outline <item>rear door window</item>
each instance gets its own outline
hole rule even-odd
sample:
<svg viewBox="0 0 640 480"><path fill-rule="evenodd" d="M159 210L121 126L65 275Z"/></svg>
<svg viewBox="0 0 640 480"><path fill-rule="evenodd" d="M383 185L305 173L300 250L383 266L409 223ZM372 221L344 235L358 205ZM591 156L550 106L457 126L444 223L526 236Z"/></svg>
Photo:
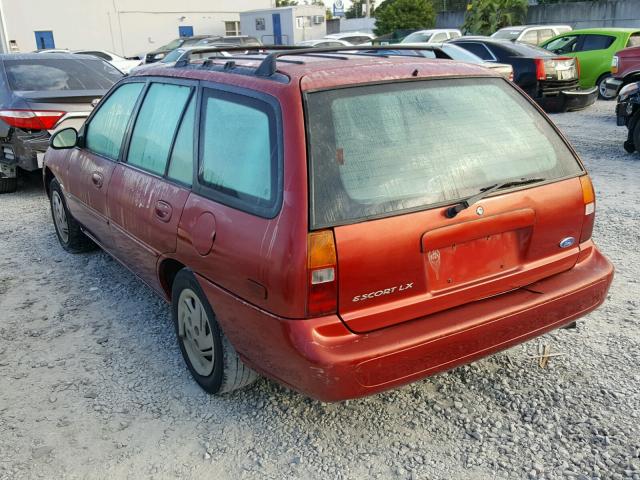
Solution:
<svg viewBox="0 0 640 480"><path fill-rule="evenodd" d="M526 31L520 38L519 41L530 44L537 45L538 41L538 34L536 30L528 30L530 31Z"/></svg>
<svg viewBox="0 0 640 480"><path fill-rule="evenodd" d="M183 85L153 83L149 88L139 111L131 137L127 159L128 164L138 167L158 175L164 175L172 142L187 102L191 94L191 88Z"/></svg>
<svg viewBox="0 0 640 480"><path fill-rule="evenodd" d="M172 151L168 173L168 177L188 185L192 184L194 158L194 142L195 120L195 98L192 98L182 120L181 125L178 131Z"/></svg>
<svg viewBox="0 0 640 480"><path fill-rule="evenodd" d="M579 174L582 170L576 159L548 121L519 93L504 80L475 78L436 80L365 86L311 93L306 95L307 102L311 182L311 222L313 229L376 218L453 202L474 194L481 188L506 180L525 178L559 179Z"/></svg>
<svg viewBox="0 0 640 480"><path fill-rule="evenodd" d="M627 44L627 47L631 47L640 46L640 33L635 33L630 36L630 37Z"/></svg>
<svg viewBox="0 0 640 480"><path fill-rule="evenodd" d="M480 43L472 42L456 42L456 44L464 48L479 57L483 60L488 61L494 61L495 59L493 55L486 46Z"/></svg>
<svg viewBox="0 0 640 480"><path fill-rule="evenodd" d="M96 154L115 160L119 158L125 132L135 105L145 83L135 82L137 83L127 83L118 87L109 97L99 103L97 109L86 128L86 148Z"/></svg>
<svg viewBox="0 0 640 480"><path fill-rule="evenodd" d="M439 32L441 33L437 33L431 38L430 42L435 43L445 42L447 39L447 33L445 32Z"/></svg>
<svg viewBox="0 0 640 480"><path fill-rule="evenodd" d="M608 48L612 45L615 40L615 37L606 35L585 34L587 35L581 35L581 43L578 47L578 51L584 51L603 50Z"/></svg>
<svg viewBox="0 0 640 480"><path fill-rule="evenodd" d="M550 29L541 29L537 32L538 36L537 43L539 45L547 40L551 38L555 35L554 31Z"/></svg>
<svg viewBox="0 0 640 480"><path fill-rule="evenodd" d="M42 57L57 57L59 58L25 59L21 60L5 59L4 64L9 85L13 91L44 91L67 90L107 90L123 77L121 73L108 63L98 59L77 59L61 58L54 54L47 54Z"/></svg>
<svg viewBox="0 0 640 480"><path fill-rule="evenodd" d="M275 113L269 104L255 98L206 88L203 92L202 115L203 116L200 137L200 161L199 180L222 201L245 210L261 213L275 206L278 195L277 179L278 147Z"/></svg>

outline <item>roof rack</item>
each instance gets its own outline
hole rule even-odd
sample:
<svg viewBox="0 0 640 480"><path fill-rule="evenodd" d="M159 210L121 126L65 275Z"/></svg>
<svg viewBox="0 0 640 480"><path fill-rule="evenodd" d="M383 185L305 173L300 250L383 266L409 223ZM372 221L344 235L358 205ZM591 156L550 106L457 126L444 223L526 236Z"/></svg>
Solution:
<svg viewBox="0 0 640 480"><path fill-rule="evenodd" d="M349 60L348 56L335 56L340 53L359 56L391 56L387 54L374 52L397 51L431 51L435 53L437 58L451 59L437 46L421 45L423 46L393 44L381 46L372 46L366 45L310 48L306 47L268 45L245 47L214 47L190 50L185 57L175 64L176 68L188 66L191 53L247 52L252 51L251 56L220 57L220 60L263 60L253 73L257 76L270 77L277 73L277 61L289 63L303 64L305 62L298 60L286 60L281 58L287 56L309 56L345 60ZM254 55L267 55L263 59ZM212 64L208 61L207 65Z"/></svg>

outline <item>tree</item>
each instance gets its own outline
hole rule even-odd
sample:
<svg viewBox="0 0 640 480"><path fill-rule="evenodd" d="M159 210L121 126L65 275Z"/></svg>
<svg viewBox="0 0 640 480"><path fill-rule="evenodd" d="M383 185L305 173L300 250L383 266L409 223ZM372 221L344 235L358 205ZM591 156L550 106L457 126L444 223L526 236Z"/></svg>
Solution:
<svg viewBox="0 0 640 480"><path fill-rule="evenodd" d="M297 6L298 2L295 0L276 0L276 7L282 7L293 6Z"/></svg>
<svg viewBox="0 0 640 480"><path fill-rule="evenodd" d="M435 25L435 14L431 0L385 0L378 8L375 13L376 21L375 33L379 36L399 30L405 30L430 28Z"/></svg>
<svg viewBox="0 0 640 480"><path fill-rule="evenodd" d="M345 11L345 16L347 19L354 18L360 18L365 17L366 5L366 0L353 0L350 7ZM370 7L371 9L370 16L374 16L375 8L374 1L370 0Z"/></svg>
<svg viewBox="0 0 640 480"><path fill-rule="evenodd" d="M489 35L501 28L525 23L528 5L526 0L474 0L468 5L463 28L465 32L482 35Z"/></svg>

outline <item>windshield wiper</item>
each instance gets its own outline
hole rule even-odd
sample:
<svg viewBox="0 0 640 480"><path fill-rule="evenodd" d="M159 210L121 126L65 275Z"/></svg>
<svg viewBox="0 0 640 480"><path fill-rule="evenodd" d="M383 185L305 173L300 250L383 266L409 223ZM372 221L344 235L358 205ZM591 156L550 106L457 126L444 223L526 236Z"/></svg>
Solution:
<svg viewBox="0 0 640 480"><path fill-rule="evenodd" d="M540 182L547 180L544 178L522 178L517 180L510 180L503 182L494 184L480 189L479 193L471 196L446 210L445 214L447 218L454 218L458 213L476 203L490 194L497 190L517 186Z"/></svg>

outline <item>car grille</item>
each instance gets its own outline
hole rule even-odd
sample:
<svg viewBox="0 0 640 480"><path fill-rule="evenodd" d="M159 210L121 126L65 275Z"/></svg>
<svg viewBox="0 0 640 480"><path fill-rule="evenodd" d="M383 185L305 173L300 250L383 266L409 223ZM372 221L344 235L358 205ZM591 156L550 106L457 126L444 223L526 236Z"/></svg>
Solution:
<svg viewBox="0 0 640 480"><path fill-rule="evenodd" d="M575 90L579 88L579 83L577 79L572 80L552 80L540 81L540 88L543 96L552 95L556 95L562 91L571 90Z"/></svg>

